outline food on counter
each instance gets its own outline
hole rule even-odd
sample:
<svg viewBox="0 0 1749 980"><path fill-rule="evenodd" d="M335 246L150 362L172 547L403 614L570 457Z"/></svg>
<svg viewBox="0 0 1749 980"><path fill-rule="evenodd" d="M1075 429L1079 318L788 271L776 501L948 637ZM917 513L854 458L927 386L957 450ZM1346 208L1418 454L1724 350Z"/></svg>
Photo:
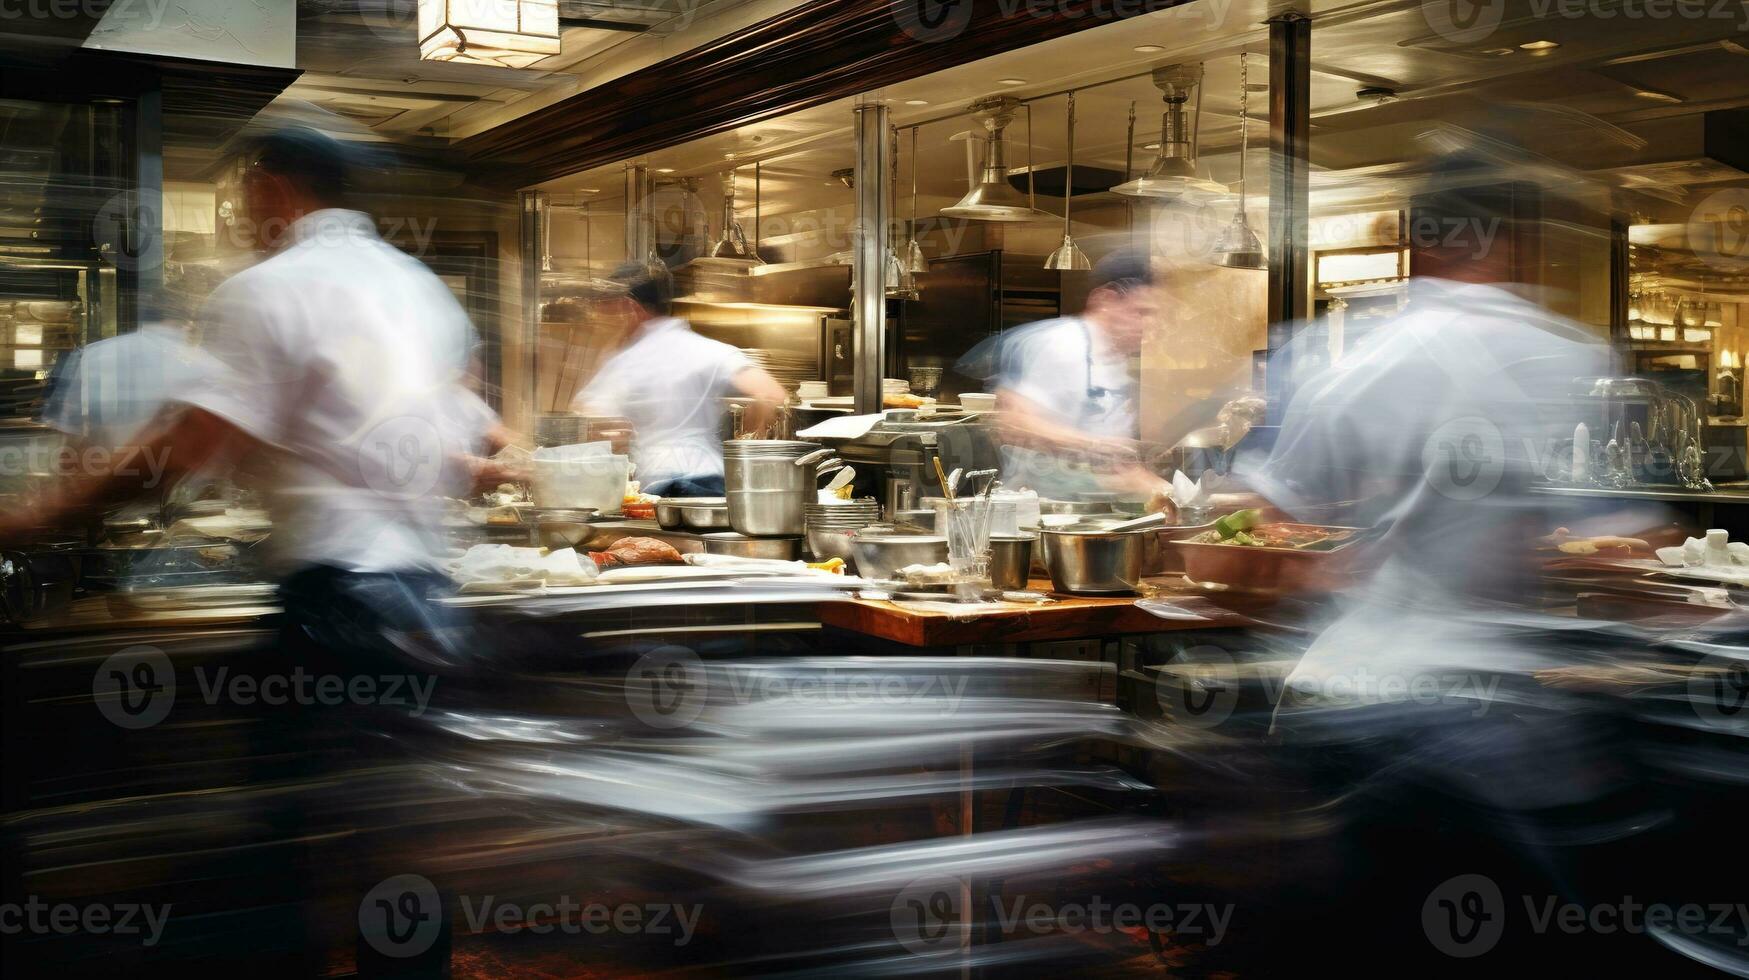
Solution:
<svg viewBox="0 0 1749 980"><path fill-rule="evenodd" d="M915 395L907 394L885 394L883 398L883 408L916 409L923 407L930 400Z"/></svg>
<svg viewBox="0 0 1749 980"><path fill-rule="evenodd" d="M1352 529L1288 523L1258 524L1258 511L1239 511L1218 520L1214 529L1189 538L1190 543L1217 544L1305 551L1332 551L1349 542L1356 532Z"/></svg>
<svg viewBox="0 0 1749 980"><path fill-rule="evenodd" d="M903 567L896 572L902 580L911 585L938 585L953 584L957 579L957 574L949 563L936 563L931 565L916 564Z"/></svg>
<svg viewBox="0 0 1749 980"><path fill-rule="evenodd" d="M807 567L816 570L829 572L835 574L844 574L845 563L842 558L833 557L825 561L807 563Z"/></svg>
<svg viewBox="0 0 1749 980"><path fill-rule="evenodd" d="M1648 552L1652 550L1651 545L1643 539L1610 535L1575 537L1567 527L1559 527L1549 536L1539 539L1539 543L1555 547L1562 553L1574 555L1593 555L1605 552L1631 553L1635 551Z"/></svg>
<svg viewBox="0 0 1749 980"><path fill-rule="evenodd" d="M473 546L459 558L449 562L448 571L452 578L463 585L481 583L498 584L535 581L552 586L586 585L594 582L598 574L596 565L585 561L572 549L547 550L498 544L486 544Z"/></svg>
<svg viewBox="0 0 1749 980"><path fill-rule="evenodd" d="M615 542L604 551L589 553L589 557L600 569L644 565L677 565L685 563L683 557L672 545L658 539L646 537L627 537Z"/></svg>

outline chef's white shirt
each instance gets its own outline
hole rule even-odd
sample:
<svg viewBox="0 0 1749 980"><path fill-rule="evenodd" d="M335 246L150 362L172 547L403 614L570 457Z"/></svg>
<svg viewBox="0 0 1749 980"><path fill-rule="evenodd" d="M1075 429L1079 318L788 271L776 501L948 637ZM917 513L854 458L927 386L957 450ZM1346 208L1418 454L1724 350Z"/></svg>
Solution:
<svg viewBox="0 0 1749 980"><path fill-rule="evenodd" d="M1065 317L1028 325L1003 338L999 377L1000 387L1026 398L1050 419L1091 436L1133 439L1138 437L1137 386L1129 359L1097 342L1092 325L1080 317ZM1077 461L1018 447L1003 447L1004 483L1013 486L1025 486L1047 494L1097 488L1098 484Z"/></svg>
<svg viewBox="0 0 1749 980"><path fill-rule="evenodd" d="M735 347L699 336L681 318L665 317L649 320L640 326L627 346L608 360L574 401L575 412L619 415L630 419L635 429L634 456L637 480L646 487L679 479L723 476L724 468L721 432L721 399L734 391L733 378L754 365L745 353Z"/></svg>
<svg viewBox="0 0 1749 980"><path fill-rule="evenodd" d="M135 331L99 341L69 355L69 361L59 369L57 382L43 414L45 422L59 431L98 445L115 447L130 443L161 410L189 386L217 370L209 355L188 341L186 330L178 324L150 323Z"/></svg>
<svg viewBox="0 0 1749 980"><path fill-rule="evenodd" d="M277 476L266 497L274 522L273 563L281 573L319 563L357 571L393 571L432 567L440 553L438 496L465 491L462 474L449 461L451 453L466 450L470 435L447 406L465 369L472 333L465 313L447 287L423 265L382 240L368 214L328 208L303 217L289 228L290 245L219 286L203 311L203 340L224 370L182 394L180 400L226 419L277 451Z"/></svg>

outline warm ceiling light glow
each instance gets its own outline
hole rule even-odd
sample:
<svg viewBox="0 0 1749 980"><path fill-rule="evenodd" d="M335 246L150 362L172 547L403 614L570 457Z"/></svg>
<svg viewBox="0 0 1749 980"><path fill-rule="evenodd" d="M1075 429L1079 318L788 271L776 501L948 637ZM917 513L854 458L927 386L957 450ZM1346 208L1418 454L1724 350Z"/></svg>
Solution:
<svg viewBox="0 0 1749 980"><path fill-rule="evenodd" d="M1552 50L1561 46L1559 42L1548 40L1537 40L1520 44L1519 48L1526 51L1539 52Z"/></svg>
<svg viewBox="0 0 1749 980"><path fill-rule="evenodd" d="M675 168L670 168L665 167L661 168L657 168L655 172L662 174L671 174L675 172Z"/></svg>
<svg viewBox="0 0 1749 980"><path fill-rule="evenodd" d="M1162 52L1166 49L1163 46L1155 44L1144 44L1137 45L1132 49L1138 53L1151 54Z"/></svg>
<svg viewBox="0 0 1749 980"><path fill-rule="evenodd" d="M1027 80L1019 78L1004 78L998 80L998 83L1007 86L1019 86L1027 84Z"/></svg>
<svg viewBox="0 0 1749 980"><path fill-rule="evenodd" d="M557 0L418 0L418 30L420 58L425 60L458 62L524 69L546 58L561 53Z"/></svg>
<svg viewBox="0 0 1749 980"><path fill-rule="evenodd" d="M930 104L929 100L919 99L910 99L905 102L906 105L915 106L925 106Z"/></svg>

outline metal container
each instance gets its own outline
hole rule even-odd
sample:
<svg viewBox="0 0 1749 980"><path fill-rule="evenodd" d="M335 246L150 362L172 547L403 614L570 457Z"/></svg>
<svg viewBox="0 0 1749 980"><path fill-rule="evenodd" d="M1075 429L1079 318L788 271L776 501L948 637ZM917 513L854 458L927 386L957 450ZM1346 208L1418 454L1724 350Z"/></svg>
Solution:
<svg viewBox="0 0 1749 980"><path fill-rule="evenodd" d="M686 498L660 498L655 506L655 517L659 527L665 530L679 530L684 527L681 509Z"/></svg>
<svg viewBox="0 0 1749 980"><path fill-rule="evenodd" d="M727 491L746 490L788 490L798 492L814 491L818 484L814 466L795 466L794 457L745 458L727 457L725 461L725 484Z"/></svg>
<svg viewBox="0 0 1749 980"><path fill-rule="evenodd" d="M550 549L575 548L588 543L595 535L596 529L588 522L597 512L587 509L565 510L536 510L524 517L525 522L532 518L536 526L539 545Z"/></svg>
<svg viewBox="0 0 1749 980"><path fill-rule="evenodd" d="M853 544L857 529L837 528L825 528L810 526L807 531L806 536L808 551L816 561L824 561L834 558L840 559L852 566L856 565Z"/></svg>
<svg viewBox="0 0 1749 980"><path fill-rule="evenodd" d="M733 532L713 532L702 536L707 553L757 559L796 560L801 556L801 537L751 537Z"/></svg>
<svg viewBox="0 0 1749 980"><path fill-rule="evenodd" d="M1032 534L993 535L990 540L989 571L992 587L999 590L1010 591L1024 590L1029 584L1033 546L1038 537Z"/></svg>
<svg viewBox="0 0 1749 980"><path fill-rule="evenodd" d="M728 515L727 498L682 498L679 507L682 525L685 529L699 532L728 530L731 526Z"/></svg>
<svg viewBox="0 0 1749 980"><path fill-rule="evenodd" d="M730 490L726 497L729 523L732 529L740 534L757 537L782 536L802 536L806 531L805 509L806 495L804 491L762 489L758 490Z"/></svg>
<svg viewBox="0 0 1749 980"><path fill-rule="evenodd" d="M1269 548L1240 545L1175 541L1168 546L1182 554L1185 575L1194 581L1218 583L1250 591L1272 593L1321 594L1337 590L1348 584L1352 577L1353 560L1359 549L1351 543L1328 551L1312 551L1288 548ZM1336 530L1357 530L1324 525L1299 525Z"/></svg>
<svg viewBox="0 0 1749 980"><path fill-rule="evenodd" d="M931 565L945 563L948 559L947 538L940 536L889 534L859 534L851 542L857 573L862 578L882 581L895 580L899 569L913 565Z"/></svg>
<svg viewBox="0 0 1749 980"><path fill-rule="evenodd" d="M1056 591L1081 595L1108 595L1133 593L1139 589L1144 573L1147 547L1150 540L1158 541L1158 533L1156 529L1116 532L1093 530L1077 531L1044 529L1040 531L1046 568Z"/></svg>
<svg viewBox="0 0 1749 980"><path fill-rule="evenodd" d="M1106 502L1078 500L1074 501L1046 499L1041 498L1039 502L1041 515L1079 515L1083 516L1106 515L1113 513L1112 505Z"/></svg>

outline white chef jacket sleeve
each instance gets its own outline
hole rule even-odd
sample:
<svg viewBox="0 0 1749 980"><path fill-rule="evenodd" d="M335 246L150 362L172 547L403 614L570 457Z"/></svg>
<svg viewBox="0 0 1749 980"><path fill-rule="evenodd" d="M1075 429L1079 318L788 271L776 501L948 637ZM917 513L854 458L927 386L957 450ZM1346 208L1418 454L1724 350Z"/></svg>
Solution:
<svg viewBox="0 0 1749 980"><path fill-rule="evenodd" d="M208 301L201 315L202 343L212 360L212 370L177 396L177 400L219 416L260 441L281 447L287 444L293 406L306 383L309 352L318 340L312 336L296 337L299 305L296 297L277 297L262 284L250 283L246 274L224 283Z"/></svg>
<svg viewBox="0 0 1749 980"><path fill-rule="evenodd" d="M1052 324L1042 324L1013 338L1002 351L1000 386L1040 406L1059 411L1069 411L1072 407L1071 386L1085 377L1085 362L1071 363L1074 351L1065 351L1064 331L1052 328Z"/></svg>

